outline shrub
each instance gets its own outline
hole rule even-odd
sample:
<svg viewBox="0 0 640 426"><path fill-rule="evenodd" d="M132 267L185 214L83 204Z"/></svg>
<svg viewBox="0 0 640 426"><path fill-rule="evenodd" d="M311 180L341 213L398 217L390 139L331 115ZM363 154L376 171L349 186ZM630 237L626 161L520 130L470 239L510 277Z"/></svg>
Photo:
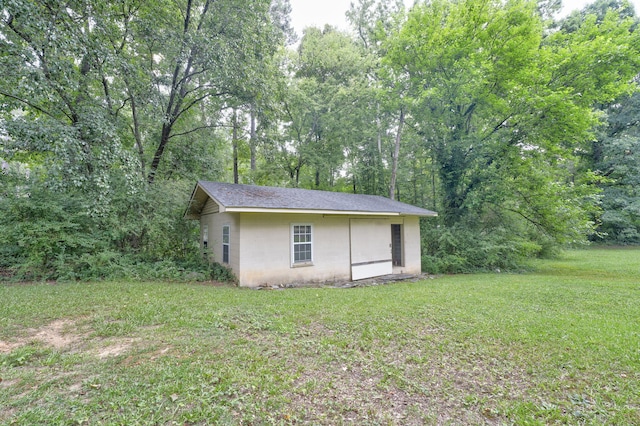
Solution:
<svg viewBox="0 0 640 426"><path fill-rule="evenodd" d="M215 281L221 282L232 283L237 284L237 279L235 275L231 269L223 265L216 262L211 263L210 275L211 279Z"/></svg>
<svg viewBox="0 0 640 426"><path fill-rule="evenodd" d="M422 270L431 273L465 273L479 271L492 271L499 270L510 271L524 269L525 260L531 257L540 255L545 247L541 244L511 233L505 228L494 228L490 232L458 225L453 227L436 226L432 227L423 226L422 233Z"/></svg>
<svg viewBox="0 0 640 426"><path fill-rule="evenodd" d="M233 274L220 266L213 266L203 260L199 252L196 223L184 220L182 216L189 192L186 183L164 183L146 191L143 187L134 193L114 193L109 195L109 201L104 208L94 208L96 201L94 197L78 191L57 191L49 186L34 173L32 177L15 176L0 172L0 188L14 188L0 193L0 280L58 280L62 281L120 279L144 280L151 279L182 281L202 281L213 279L233 282Z"/></svg>

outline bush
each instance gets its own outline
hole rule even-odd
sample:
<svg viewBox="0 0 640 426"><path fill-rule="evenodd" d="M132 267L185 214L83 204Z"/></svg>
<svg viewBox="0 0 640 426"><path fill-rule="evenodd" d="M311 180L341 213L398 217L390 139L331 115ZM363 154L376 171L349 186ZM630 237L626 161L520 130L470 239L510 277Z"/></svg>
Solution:
<svg viewBox="0 0 640 426"><path fill-rule="evenodd" d="M94 230L93 220L84 207L82 197L78 194L58 193L33 183L20 193L0 199L0 266L10 269L19 279L57 279L57 272L61 259L79 257L86 253L98 252L106 248L106 244Z"/></svg>
<svg viewBox="0 0 640 426"><path fill-rule="evenodd" d="M105 208L95 208L95 197L78 191L57 191L49 187L33 173L31 178L0 173L0 188L13 188L0 193L0 280L54 280L65 281L119 279L140 280L200 281L213 280L234 282L233 272L219 265L211 265L202 258L199 251L197 223L185 220L183 214L190 191L190 184L175 182L158 184L152 189L141 188L133 193L110 193Z"/></svg>
<svg viewBox="0 0 640 426"><path fill-rule="evenodd" d="M237 279L235 275L231 269L227 267L216 262L211 263L210 276L213 281L223 282L237 284Z"/></svg>
<svg viewBox="0 0 640 426"><path fill-rule="evenodd" d="M541 254L544 249L544 245L513 234L504 228L494 228L490 232L457 225L449 228L441 226L431 227L423 226L422 233L422 271L432 273L465 273L481 271L511 271L523 269L527 259Z"/></svg>

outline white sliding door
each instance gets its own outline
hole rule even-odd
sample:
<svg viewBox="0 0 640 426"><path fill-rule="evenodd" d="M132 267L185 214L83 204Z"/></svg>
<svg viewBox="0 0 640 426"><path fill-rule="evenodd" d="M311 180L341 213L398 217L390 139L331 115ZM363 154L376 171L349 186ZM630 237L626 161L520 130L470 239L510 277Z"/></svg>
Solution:
<svg viewBox="0 0 640 426"><path fill-rule="evenodd" d="M351 258L351 268L352 280L356 280L373 277L391 274L393 273L391 246L391 238L390 223L388 219L350 219L350 226Z"/></svg>

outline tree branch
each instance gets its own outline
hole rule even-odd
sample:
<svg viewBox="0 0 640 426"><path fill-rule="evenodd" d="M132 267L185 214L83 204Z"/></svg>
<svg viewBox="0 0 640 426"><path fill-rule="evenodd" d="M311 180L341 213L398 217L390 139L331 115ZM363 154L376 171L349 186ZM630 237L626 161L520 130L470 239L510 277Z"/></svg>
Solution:
<svg viewBox="0 0 640 426"><path fill-rule="evenodd" d="M0 95L16 100L19 102L23 103L36 110L52 118L56 119L58 118L48 111L26 100L0 90Z"/></svg>
<svg viewBox="0 0 640 426"><path fill-rule="evenodd" d="M228 94L229 93L223 92L219 92L221 93L207 93L199 97L194 99L190 102L175 115L175 119L176 119L186 112L195 105L207 98L212 96L216 97Z"/></svg>
<svg viewBox="0 0 640 426"><path fill-rule="evenodd" d="M204 126L199 126L184 132L176 133L172 133L169 137L168 139L171 139L175 137L182 136L197 132L201 130L213 128L224 127L232 127L230 126L209 125L202 125Z"/></svg>
<svg viewBox="0 0 640 426"><path fill-rule="evenodd" d="M505 125L509 119L510 119L514 116L511 114L508 116L500 122L483 138L482 139L483 142L487 140L488 138L501 129L505 127Z"/></svg>

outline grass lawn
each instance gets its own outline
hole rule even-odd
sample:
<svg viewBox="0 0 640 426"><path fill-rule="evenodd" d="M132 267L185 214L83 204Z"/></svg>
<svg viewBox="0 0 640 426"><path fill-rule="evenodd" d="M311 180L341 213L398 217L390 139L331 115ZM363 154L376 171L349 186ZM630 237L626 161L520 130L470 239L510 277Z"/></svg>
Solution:
<svg viewBox="0 0 640 426"><path fill-rule="evenodd" d="M445 276L418 282L349 289L322 288L263 291L193 284L105 282L95 283L0 285L0 424L396 424L400 425L443 424L640 424L640 249L592 249L568 252L560 260L535 262L536 273Z"/></svg>

